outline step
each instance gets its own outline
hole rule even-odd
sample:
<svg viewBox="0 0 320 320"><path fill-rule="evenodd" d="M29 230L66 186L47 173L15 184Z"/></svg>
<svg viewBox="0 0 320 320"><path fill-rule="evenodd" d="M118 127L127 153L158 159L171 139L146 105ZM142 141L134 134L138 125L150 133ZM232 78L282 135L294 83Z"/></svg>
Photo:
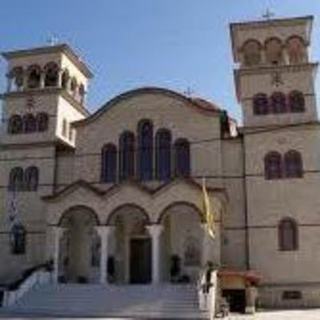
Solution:
<svg viewBox="0 0 320 320"><path fill-rule="evenodd" d="M145 318L152 319L208 319L208 313L199 310L197 292L196 287L191 285L161 285L157 286L147 285L118 286L112 285L107 286L97 285L62 284L60 285L49 285L36 288L24 296L16 305L9 308L3 308L0 314L4 312L8 312L15 315L59 316L76 317L74 316L89 317L95 316L109 318L137 318L141 319Z"/></svg>

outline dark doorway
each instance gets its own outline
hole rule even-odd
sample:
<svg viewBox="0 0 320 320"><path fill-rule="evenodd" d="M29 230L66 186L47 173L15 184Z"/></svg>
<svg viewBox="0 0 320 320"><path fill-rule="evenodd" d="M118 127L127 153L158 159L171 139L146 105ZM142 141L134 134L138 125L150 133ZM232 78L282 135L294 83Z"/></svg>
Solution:
<svg viewBox="0 0 320 320"><path fill-rule="evenodd" d="M130 283L136 284L140 284L147 283L151 282L151 240L148 238L140 238L142 239L136 238L138 239L131 239L130 244Z"/></svg>
<svg viewBox="0 0 320 320"><path fill-rule="evenodd" d="M235 289L233 290L223 290L222 294L224 298L225 297L229 304L230 310L232 312L245 313L246 301L246 299L245 290L239 289Z"/></svg>

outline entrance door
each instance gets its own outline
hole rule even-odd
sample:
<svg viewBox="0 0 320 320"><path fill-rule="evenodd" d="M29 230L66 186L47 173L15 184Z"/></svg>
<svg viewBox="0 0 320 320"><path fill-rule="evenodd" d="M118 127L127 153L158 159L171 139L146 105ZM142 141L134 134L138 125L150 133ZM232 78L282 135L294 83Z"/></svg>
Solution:
<svg viewBox="0 0 320 320"><path fill-rule="evenodd" d="M223 290L223 294L222 292L223 297L225 297L229 304L231 313L232 312L236 312L243 313L245 312L246 300L245 290L237 289L233 289L235 290Z"/></svg>
<svg viewBox="0 0 320 320"><path fill-rule="evenodd" d="M136 283L134 284L143 283L149 283L151 280L151 240L148 238L140 238L142 239L136 238L138 239L131 239L130 244L130 283Z"/></svg>

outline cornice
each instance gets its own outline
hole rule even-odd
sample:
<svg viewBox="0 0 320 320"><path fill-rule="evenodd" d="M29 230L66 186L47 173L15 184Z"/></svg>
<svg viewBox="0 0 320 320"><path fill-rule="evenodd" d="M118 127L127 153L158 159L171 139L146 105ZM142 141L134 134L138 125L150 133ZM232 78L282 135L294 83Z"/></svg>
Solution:
<svg viewBox="0 0 320 320"><path fill-rule="evenodd" d="M311 70L313 70L318 68L318 64L317 62L315 63L305 63L301 64L283 65L278 65L274 66L270 65L263 65L258 67L246 68L242 68L236 69L234 70L236 75L245 75L260 74L264 74L272 72L296 72L313 69Z"/></svg>
<svg viewBox="0 0 320 320"><path fill-rule="evenodd" d="M60 95L66 100L78 111L84 116L86 117L90 115L90 112L71 95L68 92L68 91L62 88L40 88L42 89L37 88L39 89L30 89L22 91L7 92L0 94L0 99L3 100L7 99L16 98L27 97L31 95L33 96L54 95Z"/></svg>
<svg viewBox="0 0 320 320"><path fill-rule="evenodd" d="M248 134L250 135L254 133L255 134L259 134L265 132L270 132L280 130L304 129L307 128L311 130L320 129L320 121L316 121L304 122L288 124L278 125L271 125L265 126L267 125L261 126L247 126L239 128L244 135Z"/></svg>
<svg viewBox="0 0 320 320"><path fill-rule="evenodd" d="M93 74L87 66L75 52L68 44L65 43L52 46L39 47L30 49L25 49L6 52L3 52L2 55L6 60L10 60L16 58L37 55L55 53L62 53L66 55L79 69L87 78L92 78Z"/></svg>
<svg viewBox="0 0 320 320"><path fill-rule="evenodd" d="M191 178L176 178L155 188L150 188L146 186L139 181L133 180L126 181L112 185L109 189L103 190L99 188L84 180L79 180L72 183L68 185L59 191L50 195L42 197L43 200L48 201L53 201L61 196L66 195L80 187L93 191L97 196L102 197L106 197L120 191L123 187L127 186L131 187L136 188L144 193L148 194L150 196L154 196L165 189L173 186L181 182L193 187L202 192L202 186L193 179ZM224 194L227 197L226 189L222 188L214 188L208 187L207 190L208 192L215 193L215 192Z"/></svg>
<svg viewBox="0 0 320 320"><path fill-rule="evenodd" d="M35 142L19 143L8 143L0 144L0 151L8 150L13 149L25 149L37 147L40 148L44 148L57 145L57 142L52 140L50 141L39 141Z"/></svg>
<svg viewBox="0 0 320 320"><path fill-rule="evenodd" d="M246 21L240 22L231 23L230 25L231 29L235 28L239 30L255 29L264 28L264 29L270 27L293 26L299 24L311 23L310 28L311 30L313 19L315 18L311 15L306 16L290 18L282 18L263 20Z"/></svg>

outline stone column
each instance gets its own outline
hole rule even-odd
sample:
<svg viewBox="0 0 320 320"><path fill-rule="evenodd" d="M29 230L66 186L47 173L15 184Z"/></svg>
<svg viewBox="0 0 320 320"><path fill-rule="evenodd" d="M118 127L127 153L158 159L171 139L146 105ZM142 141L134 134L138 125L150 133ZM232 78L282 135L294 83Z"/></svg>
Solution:
<svg viewBox="0 0 320 320"><path fill-rule="evenodd" d="M46 73L43 69L40 74L40 87L42 90L45 86L45 79Z"/></svg>
<svg viewBox="0 0 320 320"><path fill-rule="evenodd" d="M151 236L152 240L152 283L157 285L160 281L160 236L163 230L163 226L159 224L148 226L147 227L148 231Z"/></svg>
<svg viewBox="0 0 320 320"><path fill-rule="evenodd" d="M23 73L23 89L21 90L26 90L28 89L28 85L29 73L30 72L26 71Z"/></svg>
<svg viewBox="0 0 320 320"><path fill-rule="evenodd" d="M7 91L8 93L11 92L12 88L13 79L8 73L7 78Z"/></svg>
<svg viewBox="0 0 320 320"><path fill-rule="evenodd" d="M59 271L60 251L60 241L62 237L64 232L66 229L61 227L55 226L56 227L52 227L54 239L54 247L53 262L54 266L53 275L53 279L55 283L58 283Z"/></svg>
<svg viewBox="0 0 320 320"><path fill-rule="evenodd" d="M105 285L108 281L107 276L107 269L108 249L108 239L110 234L114 231L114 227L112 226L97 226L96 229L99 236L101 240L101 244L100 269L100 283Z"/></svg>
<svg viewBox="0 0 320 320"><path fill-rule="evenodd" d="M287 47L285 46L283 46L282 50L282 54L283 62L285 65L289 65L290 63L289 52L288 54Z"/></svg>
<svg viewBox="0 0 320 320"><path fill-rule="evenodd" d="M62 81L63 71L64 73L63 69L59 69L58 73L57 86L58 88L62 88Z"/></svg>

